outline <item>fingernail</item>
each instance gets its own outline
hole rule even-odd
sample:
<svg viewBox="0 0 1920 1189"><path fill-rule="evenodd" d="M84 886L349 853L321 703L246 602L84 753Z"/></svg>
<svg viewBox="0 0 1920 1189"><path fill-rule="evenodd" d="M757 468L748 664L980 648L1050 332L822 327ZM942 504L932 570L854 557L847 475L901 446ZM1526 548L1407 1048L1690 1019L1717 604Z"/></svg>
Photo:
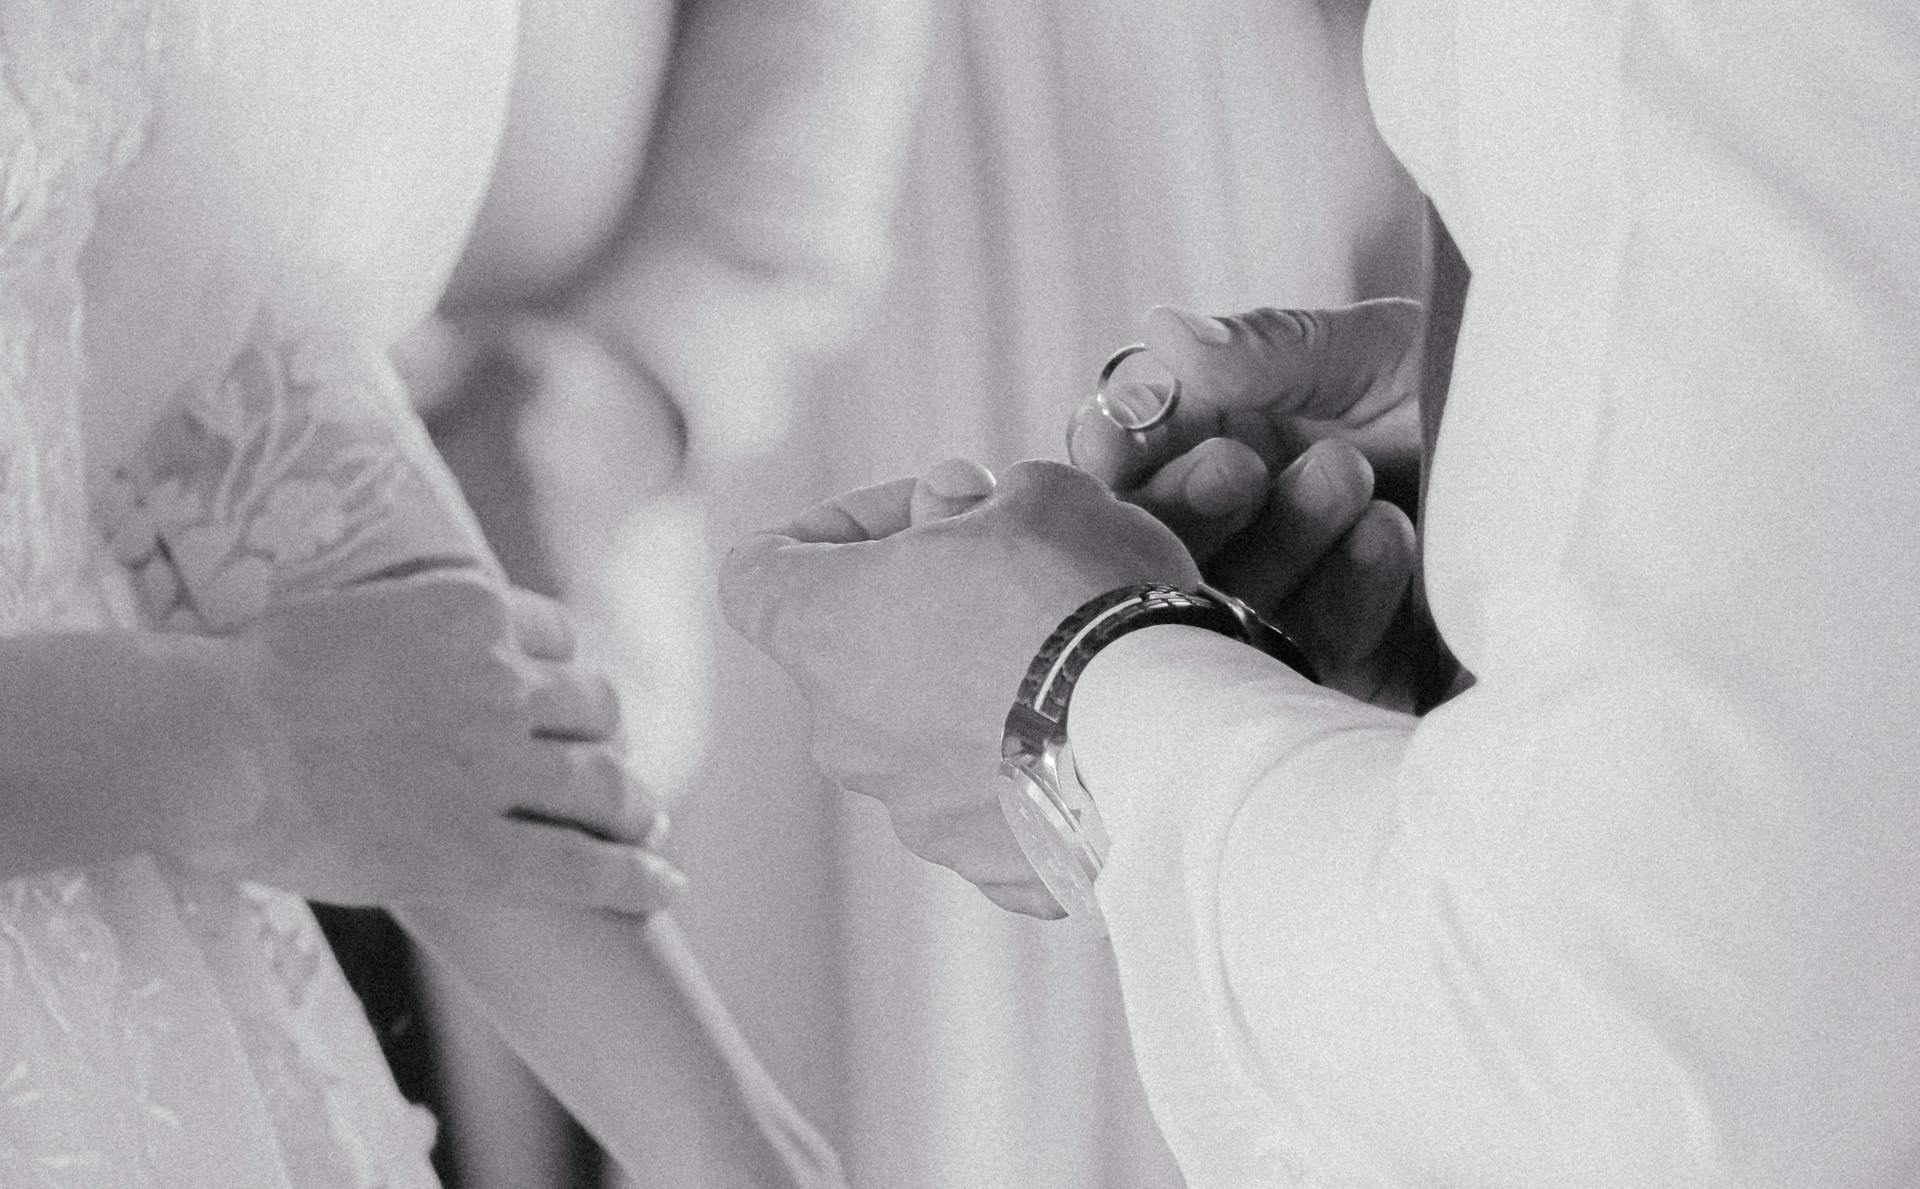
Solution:
<svg viewBox="0 0 1920 1189"><path fill-rule="evenodd" d="M1343 502L1344 490L1329 452L1317 451L1310 454L1303 463L1298 486L1298 499L1311 512L1327 512L1335 509Z"/></svg>
<svg viewBox="0 0 1920 1189"><path fill-rule="evenodd" d="M995 482L994 475L983 466L968 459L956 458L940 463L925 474L921 480L932 494L945 499L983 499L992 493Z"/></svg>
<svg viewBox="0 0 1920 1189"><path fill-rule="evenodd" d="M1097 397L1101 411L1122 428L1130 430L1151 424L1160 417L1167 404L1172 385L1130 379L1111 385Z"/></svg>
<svg viewBox="0 0 1920 1189"><path fill-rule="evenodd" d="M1383 562L1387 554L1387 542L1381 525L1372 518L1364 518L1349 534L1349 551L1356 564L1363 568L1372 568Z"/></svg>
<svg viewBox="0 0 1920 1189"><path fill-rule="evenodd" d="M1355 529L1351 545L1352 555L1357 565L1363 568L1376 568L1384 565L1400 551L1403 538L1396 521L1386 515L1367 515Z"/></svg>
<svg viewBox="0 0 1920 1189"><path fill-rule="evenodd" d="M659 847L672 832L672 822L670 816L663 810L657 810L653 815L644 837L645 844L650 847Z"/></svg>
<svg viewBox="0 0 1920 1189"><path fill-rule="evenodd" d="M1156 308L1163 310L1177 319L1196 340L1204 344L1218 346L1227 344L1232 339L1228 327L1218 319L1202 316L1175 306L1162 306Z"/></svg>
<svg viewBox="0 0 1920 1189"><path fill-rule="evenodd" d="M1193 512L1206 517L1220 516L1255 506L1265 489L1268 474L1257 465L1245 465L1246 458L1236 455L1237 463L1221 457L1209 457L1196 464L1182 486L1182 493Z"/></svg>

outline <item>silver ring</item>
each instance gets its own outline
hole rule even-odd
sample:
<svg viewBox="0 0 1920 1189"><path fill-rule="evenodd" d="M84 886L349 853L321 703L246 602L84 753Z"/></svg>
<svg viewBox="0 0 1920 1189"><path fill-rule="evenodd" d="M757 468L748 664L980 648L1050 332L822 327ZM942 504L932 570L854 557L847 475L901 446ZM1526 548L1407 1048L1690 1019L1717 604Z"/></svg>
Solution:
<svg viewBox="0 0 1920 1189"><path fill-rule="evenodd" d="M1117 414L1107 398L1107 389L1112 376L1123 361L1134 354L1147 350L1145 343L1135 343L1119 349L1106 362L1100 371L1096 387L1095 401L1100 410L1110 421L1131 434L1140 435L1165 423L1172 417L1178 405L1182 389L1178 378L1173 376L1172 387L1162 407L1150 418L1137 424L1130 424Z"/></svg>

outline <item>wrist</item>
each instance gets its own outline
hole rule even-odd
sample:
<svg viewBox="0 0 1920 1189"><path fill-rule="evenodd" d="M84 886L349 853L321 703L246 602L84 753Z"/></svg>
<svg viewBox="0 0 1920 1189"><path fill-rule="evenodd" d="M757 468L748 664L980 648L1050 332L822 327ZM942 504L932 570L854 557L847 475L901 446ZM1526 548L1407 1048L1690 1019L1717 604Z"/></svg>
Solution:
<svg viewBox="0 0 1920 1189"><path fill-rule="evenodd" d="M0 644L0 815L8 827L0 837L0 875L12 876L126 857L136 853L183 854L214 817L234 815L230 806L252 786L230 776L244 699L231 692L223 671L224 641L149 632L91 632L17 637Z"/></svg>
<svg viewBox="0 0 1920 1189"><path fill-rule="evenodd" d="M1259 649L1313 681L1311 666L1290 639L1259 619L1246 604L1204 586L1193 592L1162 583L1118 587L1086 602L1061 622L1036 653L1019 687L1003 730L1000 805L1006 820L1028 861L1059 905L1071 915L1097 921L1099 914L1092 887L1105 861L1110 834L1068 735L1069 708L1084 674L1103 652L1132 636L1157 628L1179 627Z"/></svg>
<svg viewBox="0 0 1920 1189"><path fill-rule="evenodd" d="M242 869L242 843L259 833L271 784L270 773L281 767L270 762L280 746L267 715L259 676L265 663L261 646L241 637L168 639L159 650L157 677L172 694L168 737L152 740L154 795L149 801L153 811L145 827L153 850L194 869L231 874Z"/></svg>

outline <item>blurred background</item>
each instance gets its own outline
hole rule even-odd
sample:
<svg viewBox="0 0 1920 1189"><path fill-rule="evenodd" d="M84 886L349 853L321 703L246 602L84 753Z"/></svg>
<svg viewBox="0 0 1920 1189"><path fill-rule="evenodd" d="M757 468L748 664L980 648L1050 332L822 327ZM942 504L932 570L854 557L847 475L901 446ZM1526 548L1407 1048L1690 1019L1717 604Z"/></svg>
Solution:
<svg viewBox="0 0 1920 1189"><path fill-rule="evenodd" d="M1418 234L1420 198L1372 133L1358 81L1357 19L1304 0L692 0L524 0L520 77L495 182L440 316L397 349L398 362L505 562L522 583L563 595L593 626L593 645L621 669L639 764L674 807L672 851L694 880L675 913L763 1059L807 1115L834 1139L857 1186L1157 1189L1180 1184L1138 1090L1105 943L1069 927L1016 919L897 845L878 808L828 788L808 764L801 713L781 673L725 630L712 603L712 566L731 541L837 492L968 454L996 468L1021 457L1064 457L1064 423L1103 361L1156 302L1216 312L1422 292L1405 237ZM408 1086L443 1115L442 1174L459 1189L597 1186L616 1182L445 982L413 962L377 917L329 912L327 922Z"/></svg>

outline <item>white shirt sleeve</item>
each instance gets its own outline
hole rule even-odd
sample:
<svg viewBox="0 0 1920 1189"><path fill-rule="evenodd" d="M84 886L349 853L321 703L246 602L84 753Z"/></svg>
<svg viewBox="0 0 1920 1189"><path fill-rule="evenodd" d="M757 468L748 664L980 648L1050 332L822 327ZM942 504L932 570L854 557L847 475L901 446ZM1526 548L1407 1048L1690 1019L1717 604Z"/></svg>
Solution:
<svg viewBox="0 0 1920 1189"><path fill-rule="evenodd" d="M1115 839L1100 885L1148 1096L1192 1185L1913 1186L1920 1172L1920 671L1920 150L1920 44L1904 6L1876 3L1749 13L1674 0L1637 6L1462 6L1448 24L1459 119L1444 155L1460 172L1434 191L1475 272L1428 508L1427 578L1443 631L1480 679L1476 688L1416 723L1316 690L1256 652L1192 629L1156 627L1122 639L1093 661L1072 700L1074 754Z"/></svg>

